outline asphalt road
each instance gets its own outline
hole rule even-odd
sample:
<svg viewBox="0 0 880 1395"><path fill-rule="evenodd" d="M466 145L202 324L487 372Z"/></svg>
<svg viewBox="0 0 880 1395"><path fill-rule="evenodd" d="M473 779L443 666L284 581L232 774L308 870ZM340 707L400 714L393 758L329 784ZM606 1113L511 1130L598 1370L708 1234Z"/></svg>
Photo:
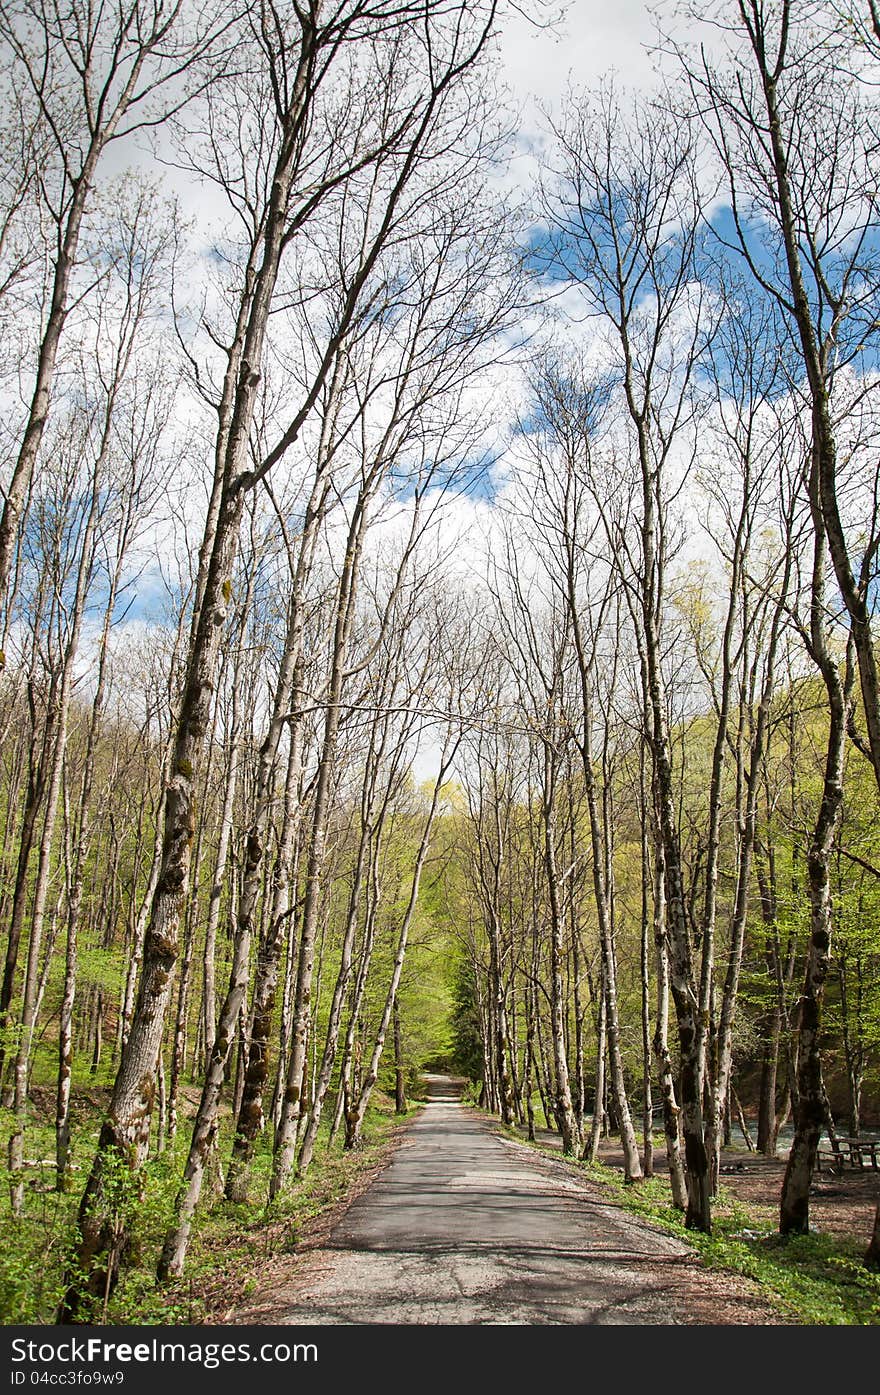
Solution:
<svg viewBox="0 0 880 1395"><path fill-rule="evenodd" d="M431 1076L429 1104L408 1130L389 1166L351 1206L331 1234L328 1246L301 1258L284 1280L256 1297L252 1309L235 1314L238 1321L308 1324L396 1323L529 1324L758 1323L775 1321L750 1283L707 1272L683 1243L657 1231L605 1201L600 1190L583 1182L562 1164L497 1136L486 1118L460 1105L453 1081Z"/></svg>

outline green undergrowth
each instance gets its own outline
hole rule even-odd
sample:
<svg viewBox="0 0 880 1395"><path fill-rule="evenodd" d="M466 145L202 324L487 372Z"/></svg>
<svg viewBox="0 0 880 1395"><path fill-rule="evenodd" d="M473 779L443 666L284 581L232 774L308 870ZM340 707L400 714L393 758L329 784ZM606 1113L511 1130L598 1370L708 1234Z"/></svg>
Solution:
<svg viewBox="0 0 880 1395"><path fill-rule="evenodd" d="M804 1236L780 1237L772 1219L775 1207L748 1208L724 1186L713 1204L713 1233L710 1237L685 1228L682 1214L673 1207L667 1178L659 1176L627 1186L620 1171L600 1163L593 1165L561 1158L558 1150L537 1142L526 1145L565 1164L601 1187L617 1205L687 1242L710 1268L751 1278L760 1285L768 1302L789 1322L816 1325L870 1325L880 1323L880 1275L867 1270L862 1261L868 1236L844 1237L816 1232ZM521 1143L526 1142L516 1130L504 1130L505 1134Z"/></svg>
<svg viewBox="0 0 880 1395"><path fill-rule="evenodd" d="M189 1141L189 1128L182 1126L173 1144L147 1162L138 1195L121 1196L120 1207L129 1217L130 1238L118 1287L92 1319L111 1324L193 1324L222 1321L229 1310L257 1288L261 1271L274 1257L294 1249L314 1220L341 1202L383 1158L397 1129L393 1100L376 1090L364 1123L362 1146L343 1152L339 1136L328 1150L326 1125L322 1129L311 1169L270 1206L266 1202L271 1164L271 1131L260 1140L254 1160L248 1204L232 1204L223 1199L219 1166L206 1175L201 1206L196 1215L184 1278L160 1288L155 1281L155 1265L170 1219ZM24 1214L17 1218L11 1214L8 1176L0 1170L0 1324L53 1323L76 1238L76 1213L79 1196L92 1158L99 1118L95 1100L80 1103L74 1142L75 1179L69 1194L54 1191L54 1133L47 1121L32 1118L27 1133L27 1157L38 1165L27 1168ZM9 1113L0 1111L0 1140L5 1154L10 1125ZM228 1158L228 1119L217 1152L220 1160Z"/></svg>

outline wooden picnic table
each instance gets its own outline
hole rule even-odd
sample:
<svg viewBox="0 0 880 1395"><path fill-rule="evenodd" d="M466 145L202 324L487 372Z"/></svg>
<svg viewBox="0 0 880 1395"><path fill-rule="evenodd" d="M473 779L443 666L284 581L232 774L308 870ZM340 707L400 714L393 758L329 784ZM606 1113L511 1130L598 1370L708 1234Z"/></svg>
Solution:
<svg viewBox="0 0 880 1395"><path fill-rule="evenodd" d="M874 1170L880 1170L880 1145L876 1139L842 1138L840 1143L849 1150L852 1164L864 1168L867 1163Z"/></svg>
<svg viewBox="0 0 880 1395"><path fill-rule="evenodd" d="M837 1142L837 1149L830 1143L820 1145L817 1162L819 1170L837 1171L844 1167L848 1167L863 1171L868 1168L874 1171L880 1171L880 1140L839 1136Z"/></svg>

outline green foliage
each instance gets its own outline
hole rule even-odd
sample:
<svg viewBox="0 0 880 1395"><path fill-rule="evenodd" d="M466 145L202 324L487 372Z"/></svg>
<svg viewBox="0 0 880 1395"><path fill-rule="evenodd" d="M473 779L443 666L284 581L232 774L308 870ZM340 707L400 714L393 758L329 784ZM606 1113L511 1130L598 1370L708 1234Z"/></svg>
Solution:
<svg viewBox="0 0 880 1395"><path fill-rule="evenodd" d="M110 1162L105 1193L121 1228L126 1221L129 1231L119 1283L106 1306L98 1299L91 1320L113 1324L197 1323L219 1317L236 1301L269 1258L293 1247L306 1225L329 1206L336 1205L381 1158L394 1124L393 1103L377 1090L365 1120L362 1147L344 1153L340 1138L328 1149L326 1123L322 1131L313 1168L269 1209L265 1205L271 1160L270 1131L258 1141L253 1177L253 1204L231 1206L211 1187L217 1176L207 1176L202 1205L195 1219L186 1275L179 1282L161 1288L156 1285L155 1266L162 1239L172 1219L174 1201L189 1142L189 1131L184 1122L173 1145L150 1159L138 1179L121 1158ZM51 1324L66 1285L70 1280L77 1236L77 1208L85 1169L93 1153L100 1110L94 1105L80 1110L73 1142L77 1181L69 1194L54 1190L54 1132L44 1121L34 1120L27 1131L29 1153L45 1160L42 1167L28 1169L24 1215L19 1220L10 1216L8 1187L0 1190L0 1323ZM228 1157L230 1121L225 1119L218 1155ZM12 1118L7 1111L0 1120L0 1136L5 1144Z"/></svg>
<svg viewBox="0 0 880 1395"><path fill-rule="evenodd" d="M47 1177L36 1184L31 1177L27 1191L28 1200L24 1217L13 1219L9 1213L8 1189L4 1187L0 1215L0 1320L4 1325L51 1322L62 1296L64 1267L73 1239L71 1199L48 1189L52 1183Z"/></svg>
<svg viewBox="0 0 880 1395"><path fill-rule="evenodd" d="M119 995L124 969L124 962L121 950L115 949L85 947L79 951L78 976L81 986L93 985L115 995Z"/></svg>
<svg viewBox="0 0 880 1395"><path fill-rule="evenodd" d="M483 1048L475 974L471 960L461 957L457 965L454 989L453 1050L452 1059L453 1069L473 1081L481 1079L484 1071Z"/></svg>
<svg viewBox="0 0 880 1395"><path fill-rule="evenodd" d="M461 1099L463 1104L473 1107L478 1107L481 1090L481 1085L479 1081L472 1078L467 1080L462 1092Z"/></svg>

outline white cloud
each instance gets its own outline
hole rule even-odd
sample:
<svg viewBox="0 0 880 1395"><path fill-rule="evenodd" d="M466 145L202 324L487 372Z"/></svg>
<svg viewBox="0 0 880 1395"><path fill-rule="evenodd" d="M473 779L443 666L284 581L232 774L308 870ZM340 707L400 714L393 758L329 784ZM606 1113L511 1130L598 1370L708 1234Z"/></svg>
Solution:
<svg viewBox="0 0 880 1395"><path fill-rule="evenodd" d="M656 39L656 29L647 5L641 0L574 0L560 27L538 29L520 14L507 18L500 44L504 75L514 95L526 103L526 132L540 105L553 105L567 85L590 86L613 74L624 86L641 88L653 84L658 59L648 51Z"/></svg>

